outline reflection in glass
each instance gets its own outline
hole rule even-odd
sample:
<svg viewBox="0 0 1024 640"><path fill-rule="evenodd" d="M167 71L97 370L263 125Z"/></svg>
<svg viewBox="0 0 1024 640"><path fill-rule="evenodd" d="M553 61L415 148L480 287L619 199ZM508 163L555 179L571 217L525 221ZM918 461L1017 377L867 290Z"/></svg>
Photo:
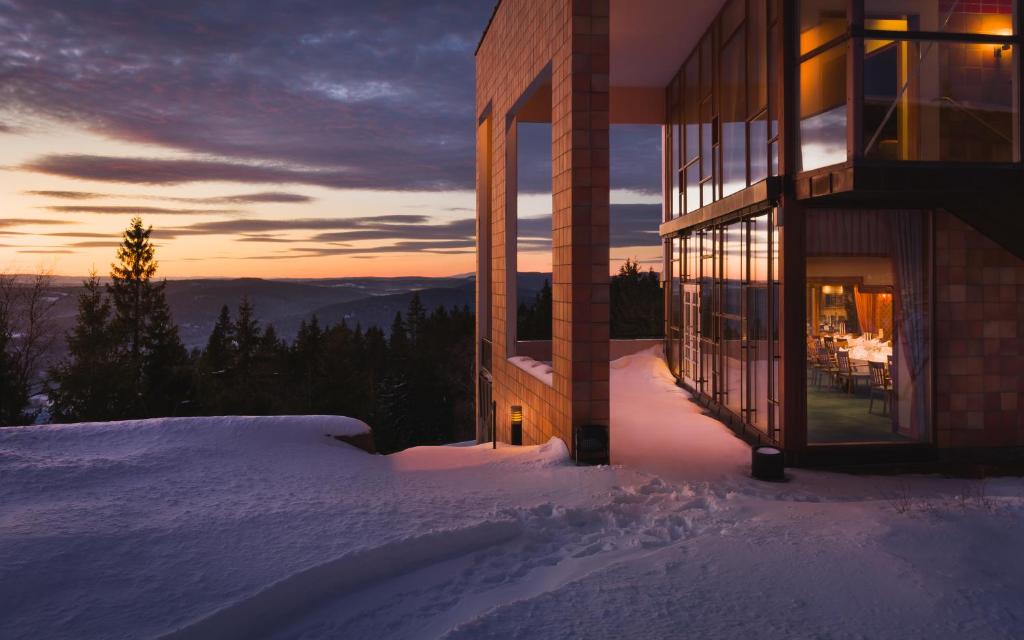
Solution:
<svg viewBox="0 0 1024 640"><path fill-rule="evenodd" d="M806 54L818 48L843 35L847 29L847 0L800 0L800 54Z"/></svg>
<svg viewBox="0 0 1024 640"><path fill-rule="evenodd" d="M847 160L846 128L847 124L846 81L847 48L843 43L800 64L800 107L801 169L805 171L843 162Z"/></svg>
<svg viewBox="0 0 1024 640"><path fill-rule="evenodd" d="M768 131L766 114L762 113L758 118L749 122L750 152L750 183L754 184L768 177Z"/></svg>
<svg viewBox="0 0 1024 640"><path fill-rule="evenodd" d="M988 161L1011 162L1015 154L1014 120L1018 117L1014 107L1017 83L1015 68L1016 47L986 44L929 41L867 40L865 44L864 84L864 153L868 159L983 162Z"/></svg>
<svg viewBox="0 0 1024 640"><path fill-rule="evenodd" d="M721 119L723 159L723 196L727 196L746 187L746 141L745 50L744 33L742 27L725 46L721 55Z"/></svg>
<svg viewBox="0 0 1024 640"><path fill-rule="evenodd" d="M866 27L873 29L925 31L948 33L964 33L988 35L1013 35L1013 9L1017 2L1004 0L902 0L898 3L888 0L865 0Z"/></svg>

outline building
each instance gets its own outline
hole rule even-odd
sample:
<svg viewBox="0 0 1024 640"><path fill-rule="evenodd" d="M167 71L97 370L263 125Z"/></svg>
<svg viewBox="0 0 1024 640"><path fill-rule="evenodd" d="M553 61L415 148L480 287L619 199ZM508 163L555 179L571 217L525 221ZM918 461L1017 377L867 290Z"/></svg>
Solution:
<svg viewBox="0 0 1024 640"><path fill-rule="evenodd" d="M685 387L746 438L783 447L790 464L984 457L1024 452L1024 167L1021 163L1022 11L1019 0L645 0L501 0L477 49L479 437L512 440L512 411L521 411L522 441L529 445L557 435L569 443L574 425L609 423L609 359L616 347L609 338L609 128L619 124L654 123L663 125L664 221L658 229L665 244L666 350L669 367ZM550 121L552 144L552 341L537 346L516 339L516 140L520 125ZM511 358L523 355L550 362L550 377L536 376Z"/></svg>

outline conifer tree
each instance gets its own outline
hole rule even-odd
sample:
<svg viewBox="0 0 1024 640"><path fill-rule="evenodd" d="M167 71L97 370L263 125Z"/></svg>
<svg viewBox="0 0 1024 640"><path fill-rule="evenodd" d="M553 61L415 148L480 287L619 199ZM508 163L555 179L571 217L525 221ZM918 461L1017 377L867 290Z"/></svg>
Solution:
<svg viewBox="0 0 1024 640"><path fill-rule="evenodd" d="M144 227L141 218L134 217L124 232L116 255L117 261L111 265L111 282L107 286L113 309L112 328L120 343L124 356L123 372L118 381L124 385L124 406L129 417L141 417L173 413L184 399L183 388L188 385L181 370L187 357L166 301L165 285L152 282L158 266L155 256L155 247L150 238L153 227Z"/></svg>
<svg viewBox="0 0 1024 640"><path fill-rule="evenodd" d="M141 398L143 381L143 335L150 298L151 281L156 272L155 248L150 239L152 228L144 228L141 218L134 217L122 235L122 241L116 253L117 262L111 264L111 283L106 286L112 300L114 313L114 327L124 341L123 345L127 355L127 386L133 399ZM131 405L137 404L129 399Z"/></svg>
<svg viewBox="0 0 1024 640"><path fill-rule="evenodd" d="M234 324L231 318L228 306L224 304L221 309L207 342L204 352L204 365L211 374L222 375L232 365L234 350Z"/></svg>
<svg viewBox="0 0 1024 640"><path fill-rule="evenodd" d="M174 322L165 295L165 282L152 286L147 295L145 315L142 334L142 357L143 375L142 400L145 416L179 416L189 401L189 383L186 367L188 360L187 352L180 339L178 328Z"/></svg>
<svg viewBox="0 0 1024 640"><path fill-rule="evenodd" d="M17 383L16 364L10 350L13 337L13 332L9 316L8 306L0 299L0 426L18 424L22 409L27 401Z"/></svg>
<svg viewBox="0 0 1024 640"><path fill-rule="evenodd" d="M247 297L243 296L238 309L238 316L234 326L235 354L235 366L233 378L236 393L243 397L248 397L255 391L253 377L255 373L255 363L261 337L259 323L255 317L254 310Z"/></svg>
<svg viewBox="0 0 1024 640"><path fill-rule="evenodd" d="M116 338L110 329L111 317L111 305L95 273L84 284L85 289L79 296L76 323L67 335L68 358L50 370L47 389L51 402L51 415L54 422L106 420L122 417L122 386L117 384L123 363L122 355Z"/></svg>

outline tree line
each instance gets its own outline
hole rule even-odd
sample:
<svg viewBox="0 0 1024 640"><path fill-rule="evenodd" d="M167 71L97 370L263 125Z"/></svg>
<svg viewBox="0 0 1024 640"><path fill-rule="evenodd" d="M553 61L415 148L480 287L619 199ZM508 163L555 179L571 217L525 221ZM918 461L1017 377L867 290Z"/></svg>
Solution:
<svg viewBox="0 0 1024 640"><path fill-rule="evenodd" d="M0 277L0 425L28 424L43 410L50 422L106 421L174 416L314 414L347 415L371 424L377 449L385 453L413 446L471 439L474 435L474 313L468 308L425 310L418 295L413 295L405 313L397 313L388 330L344 323L323 327L315 315L302 323L293 341L282 339L271 324L262 323L254 306L243 297L234 309L223 306L204 347L188 351L182 343L165 295L166 282L157 280L158 262L149 227L136 217L124 232L106 285L94 273L84 282L73 327L66 333L67 355L40 374L41 363L56 337L50 317L55 299L48 291L46 274L21 284L12 277ZM613 338L658 337L662 333L663 300L657 274L628 259L611 281L611 329ZM546 282L533 301L519 304L520 339L550 339L552 298L550 283ZM46 407L31 407L32 396L47 399Z"/></svg>
<svg viewBox="0 0 1024 640"><path fill-rule="evenodd" d="M166 300L165 283L156 279L158 264L148 228L136 217L122 236L108 284L102 284L95 273L83 284L74 325L67 334L68 356L47 370L43 386L51 422L103 421L171 416L316 414L345 415L364 420L373 427L375 444L384 453L416 445L442 443L473 438L473 354L474 314L467 308L426 310L416 294L405 313L397 313L387 333L378 327L322 326L315 316L302 322L293 342L280 338L272 325L261 323L253 306L244 297L233 311L224 305L204 348L188 351L183 345ZM24 424L35 417L26 408L31 392L27 378L16 385L6 371L18 369L19 362L5 356L0 362L2 424ZM0 339L23 338L0 325ZM8 344L0 343L0 353L17 355ZM0 321L9 316L0 305Z"/></svg>
<svg viewBox="0 0 1024 640"><path fill-rule="evenodd" d="M642 271L638 261L627 258L620 267L618 273L610 279L610 338L618 339L658 338L664 336L664 296L658 274L652 270ZM552 291L549 281L545 280L541 289L532 300L520 301L517 310L517 336L519 340L552 340Z"/></svg>

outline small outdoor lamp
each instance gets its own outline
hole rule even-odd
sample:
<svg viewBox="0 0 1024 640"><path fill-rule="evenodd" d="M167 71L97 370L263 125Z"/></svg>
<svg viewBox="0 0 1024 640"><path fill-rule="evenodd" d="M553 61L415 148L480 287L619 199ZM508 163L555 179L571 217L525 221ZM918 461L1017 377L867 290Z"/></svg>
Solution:
<svg viewBox="0 0 1024 640"><path fill-rule="evenodd" d="M522 411L522 407L518 405L513 405L511 408L511 445L522 445L523 441L522 424L523 420Z"/></svg>

